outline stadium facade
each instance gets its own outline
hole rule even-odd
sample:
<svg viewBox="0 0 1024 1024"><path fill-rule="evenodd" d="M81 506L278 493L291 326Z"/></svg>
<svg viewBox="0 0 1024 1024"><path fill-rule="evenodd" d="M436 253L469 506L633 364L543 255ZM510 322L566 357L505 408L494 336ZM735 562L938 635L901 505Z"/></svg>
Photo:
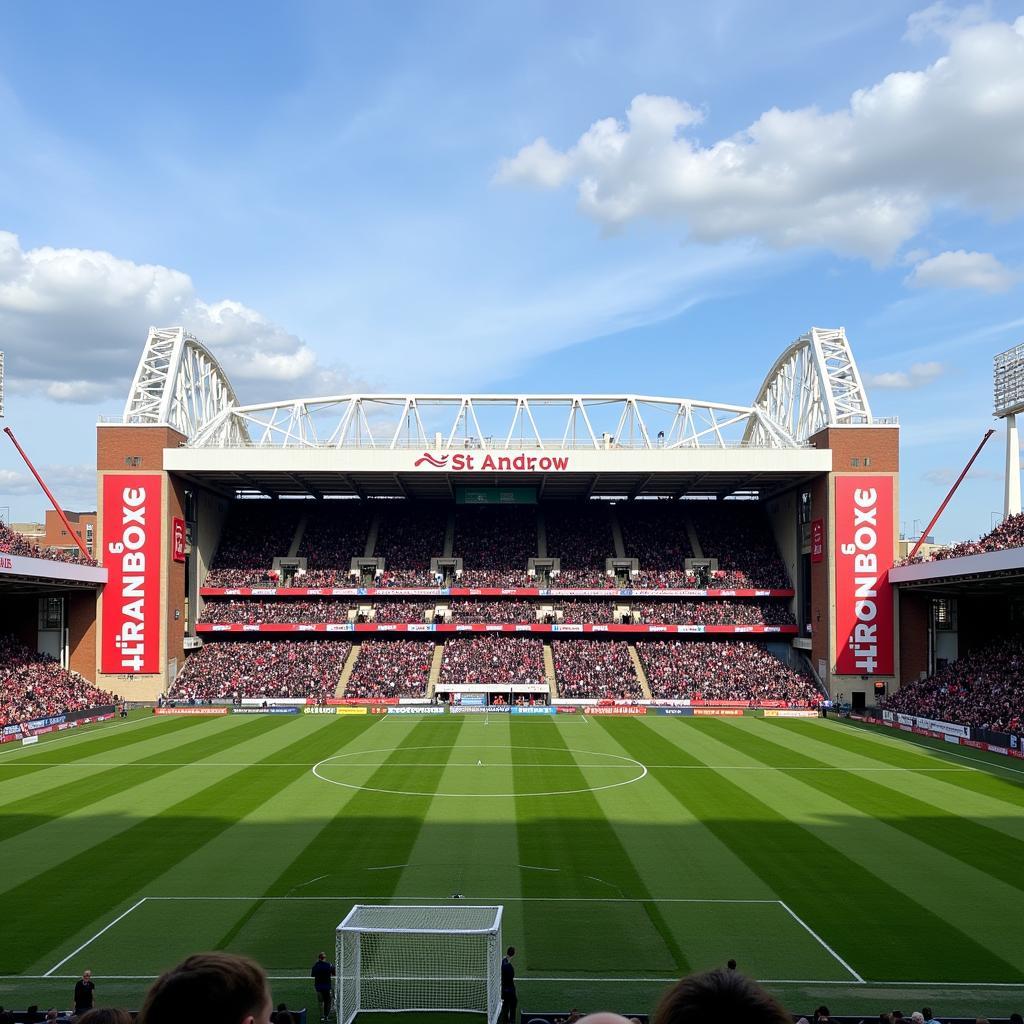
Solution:
<svg viewBox="0 0 1024 1024"><path fill-rule="evenodd" d="M688 507L757 502L764 511L793 586L787 593L796 623L786 637L832 694L858 702L923 672L920 641L903 626L888 576L897 544L899 425L875 416L844 330L813 328L788 346L768 371L754 401L746 406L680 398L628 395L345 395L242 406L215 355L181 328L151 329L120 422L99 424L97 438L99 570L84 570L93 589L68 598L65 661L80 674L127 698L151 699L164 690L201 639L196 627L205 597L204 583L230 509L247 499L326 504L343 498L405 502L413 516L428 503L515 501L517 493L546 504L592 501L643 502L654 498ZM628 579L645 566L619 558L620 588L600 594L644 596ZM557 571L530 594L595 595L585 588L559 588ZM309 592L373 594L353 565L353 587ZM708 596L708 579L699 587L657 592L657 596ZM485 595L498 591L457 587L443 593ZM915 611L911 632L927 626ZM287 565L288 549L274 555Z"/></svg>

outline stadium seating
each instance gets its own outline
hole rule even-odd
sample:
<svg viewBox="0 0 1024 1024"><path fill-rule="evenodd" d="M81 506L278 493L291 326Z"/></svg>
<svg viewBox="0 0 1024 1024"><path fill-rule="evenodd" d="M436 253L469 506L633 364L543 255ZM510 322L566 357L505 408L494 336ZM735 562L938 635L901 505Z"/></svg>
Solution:
<svg viewBox="0 0 1024 1024"><path fill-rule="evenodd" d="M187 658L184 667L168 691L169 699L188 700L275 697L295 697L325 699L334 696L339 682L341 669L351 649L350 642L338 640L264 640L208 643Z"/></svg>
<svg viewBox="0 0 1024 1024"><path fill-rule="evenodd" d="M603 624L612 623L616 605L609 601L591 600L576 600L566 599L559 601L556 607L562 611L561 623L570 624L583 624L588 623Z"/></svg>
<svg viewBox="0 0 1024 1024"><path fill-rule="evenodd" d="M599 698L640 699L643 694L625 641L556 640L551 644L559 695L571 699Z"/></svg>
<svg viewBox="0 0 1024 1024"><path fill-rule="evenodd" d="M712 507L705 503L692 503L689 510L704 558L718 558L718 571L712 578L712 586L732 588L763 588L784 589L792 586L785 567L778 553L770 525L759 507L749 507L744 502L716 502Z"/></svg>
<svg viewBox="0 0 1024 1024"><path fill-rule="evenodd" d="M410 587L430 587L438 585L430 571L430 560L443 555L445 534L449 510L447 505L435 503L410 504L404 501L381 503L378 532L373 556L385 559L385 572L376 580L377 586Z"/></svg>
<svg viewBox="0 0 1024 1024"><path fill-rule="evenodd" d="M606 573L605 561L615 555L609 507L606 503L594 502L590 503L548 504L544 512L548 556L560 559L560 573L551 581L554 587L615 587L615 580Z"/></svg>
<svg viewBox="0 0 1024 1024"><path fill-rule="evenodd" d="M273 601L253 600L219 600L207 599L199 619L200 623L237 624L289 623L344 623L349 621L350 602L345 600L320 600L290 599Z"/></svg>
<svg viewBox="0 0 1024 1024"><path fill-rule="evenodd" d="M526 601L516 600L452 600L449 604L452 623L531 623L537 621L538 604Z"/></svg>
<svg viewBox="0 0 1024 1024"><path fill-rule="evenodd" d="M784 602L777 600L710 600L641 602L632 604L633 611L640 614L639 622L654 623L717 625L792 625L795 621L792 614Z"/></svg>
<svg viewBox="0 0 1024 1024"><path fill-rule="evenodd" d="M747 641L719 641L671 640L637 641L636 646L654 698L682 698L737 701L786 701L792 703L815 703L822 697L810 678L795 671L760 644Z"/></svg>
<svg viewBox="0 0 1024 1024"><path fill-rule="evenodd" d="M294 536L301 509L276 502L247 501L236 503L229 513L222 532L221 539L205 582L205 586L216 587L267 586L276 584L277 578L271 572L274 558L287 555Z"/></svg>
<svg viewBox="0 0 1024 1024"><path fill-rule="evenodd" d="M641 502L621 503L616 505L626 556L638 560L640 571L631 581L633 586L646 588L685 587L694 585L694 581L685 575L685 560L693 556L687 532L686 506L679 502Z"/></svg>
<svg viewBox="0 0 1024 1024"><path fill-rule="evenodd" d="M472 636L447 640L444 644L439 686L443 688L451 684L489 684L544 683L543 643L540 639L499 635Z"/></svg>
<svg viewBox="0 0 1024 1024"><path fill-rule="evenodd" d="M891 711L1003 732L1016 732L1024 726L1024 640L1015 637L996 642L966 654L921 682L905 685L882 701L881 706Z"/></svg>
<svg viewBox="0 0 1024 1024"><path fill-rule="evenodd" d="M363 698L425 697L434 647L431 641L395 639L381 640L369 639L361 644L352 673L345 688L345 696Z"/></svg>
<svg viewBox="0 0 1024 1024"><path fill-rule="evenodd" d="M0 522L0 554L9 554L24 557L40 558L55 561L92 566L97 566L96 559L85 557L78 549L41 548L27 540L4 523Z"/></svg>
<svg viewBox="0 0 1024 1024"><path fill-rule="evenodd" d="M32 651L12 635L0 634L0 726L114 703L114 695L93 686L76 674L63 669L54 658Z"/></svg>
<svg viewBox="0 0 1024 1024"><path fill-rule="evenodd" d="M429 613L432 621L432 614L436 606L436 602L424 602L394 600L378 602L373 605L374 614L372 621L383 624L402 623L422 623L426 621Z"/></svg>
<svg viewBox="0 0 1024 1024"><path fill-rule="evenodd" d="M899 561L898 566L925 561L941 560L1009 549L1024 547L1024 512L1006 517L996 528L975 541L965 541L931 551L927 557L917 556L912 561L909 557Z"/></svg>
<svg viewBox="0 0 1024 1024"><path fill-rule="evenodd" d="M350 571L352 559L364 556L372 515L372 507L360 501L345 500L325 502L310 512L297 555L307 559L306 571L297 582L302 586L315 587L352 586Z"/></svg>
<svg viewBox="0 0 1024 1024"><path fill-rule="evenodd" d="M456 506L453 555L462 558L462 572L457 585L465 587L525 587L534 584L527 571L528 560L537 555L537 519L535 506L471 506Z"/></svg>

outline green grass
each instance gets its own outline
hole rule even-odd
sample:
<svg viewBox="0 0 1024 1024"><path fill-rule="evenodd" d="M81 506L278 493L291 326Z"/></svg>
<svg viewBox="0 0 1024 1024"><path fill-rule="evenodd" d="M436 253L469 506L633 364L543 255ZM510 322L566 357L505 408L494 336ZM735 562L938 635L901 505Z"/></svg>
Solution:
<svg viewBox="0 0 1024 1024"><path fill-rule="evenodd" d="M831 721L760 719L430 717L240 717L169 720L135 715L131 720L0 751L0 1005L67 1005L75 976L93 969L101 1002L137 1007L151 977L191 951L219 947L254 955L272 974L275 1001L312 1004L308 969L320 948L332 949L334 928L354 902L472 901L504 905L504 941L518 945L521 1007L649 1010L672 978L735 958L798 1012L824 1001L838 1014L934 1005L940 1014L1006 1014L1024 1004L1024 774L1018 763Z"/></svg>

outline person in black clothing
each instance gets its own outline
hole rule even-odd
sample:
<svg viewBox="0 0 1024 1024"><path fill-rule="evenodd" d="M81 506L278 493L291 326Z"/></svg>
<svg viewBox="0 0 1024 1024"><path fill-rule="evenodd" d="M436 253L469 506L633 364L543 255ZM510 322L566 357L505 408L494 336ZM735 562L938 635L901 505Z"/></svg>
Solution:
<svg viewBox="0 0 1024 1024"><path fill-rule="evenodd" d="M82 1014L93 1007L95 984L92 980L91 970L85 970L80 980L76 983L74 991L74 1011L76 1015Z"/></svg>
<svg viewBox="0 0 1024 1024"><path fill-rule="evenodd" d="M515 1024L516 1020L517 998L515 983L515 973L512 960L516 952L515 946L508 946L505 957L501 960L501 991L502 1003L499 1016L499 1024Z"/></svg>
<svg viewBox="0 0 1024 1024"><path fill-rule="evenodd" d="M321 1013L321 1020L327 1020L331 1014L332 994L332 979L335 974L335 967L327 960L325 952L320 952L311 970L311 976L314 980L314 986Z"/></svg>

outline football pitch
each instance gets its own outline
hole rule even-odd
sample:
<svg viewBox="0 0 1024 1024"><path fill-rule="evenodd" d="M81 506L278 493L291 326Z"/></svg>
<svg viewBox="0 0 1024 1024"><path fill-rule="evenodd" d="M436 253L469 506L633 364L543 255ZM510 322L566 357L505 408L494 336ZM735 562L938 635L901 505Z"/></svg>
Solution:
<svg viewBox="0 0 1024 1024"><path fill-rule="evenodd" d="M152 977L190 952L217 947L254 956L269 970L275 1002L315 1006L308 970L321 948L333 955L334 929L354 903L478 903L503 905L503 943L518 946L519 1008L649 1011L672 978L733 959L799 1013L825 1001L836 1014L933 1005L939 1014L1004 1014L1024 1006L1024 763L835 721L588 716L250 716L168 718L136 717L0 752L0 1005L68 1005L75 977L91 968L100 1004L137 1007Z"/></svg>

